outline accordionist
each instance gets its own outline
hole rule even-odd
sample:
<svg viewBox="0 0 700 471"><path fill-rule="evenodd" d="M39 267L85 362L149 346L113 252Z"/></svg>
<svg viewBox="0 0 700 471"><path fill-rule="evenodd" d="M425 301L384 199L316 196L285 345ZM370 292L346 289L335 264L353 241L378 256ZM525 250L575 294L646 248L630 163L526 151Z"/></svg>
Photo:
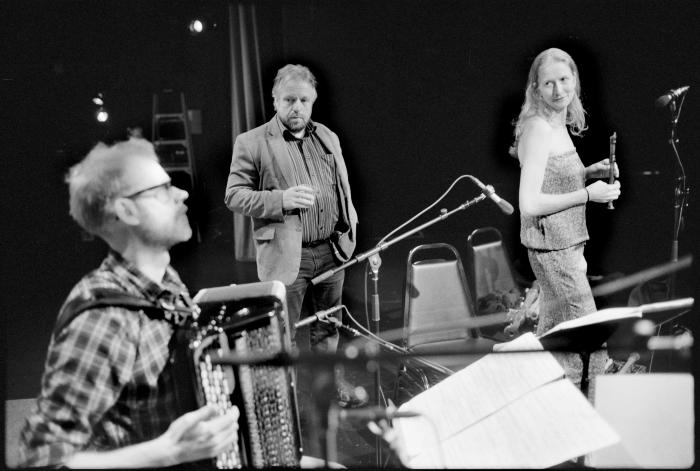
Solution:
<svg viewBox="0 0 700 471"><path fill-rule="evenodd" d="M174 361L172 343L177 326L192 306L186 288L170 263L169 248L193 235L186 214L187 192L172 185L170 178L160 164L151 143L133 138L110 146L99 144L68 173L71 215L84 230L103 239L111 249L100 267L88 274L74 287L62 309L49 348L39 396L22 430L20 441L20 466L63 466L93 468L160 467L212 458L231 448L238 438L238 411L234 406L223 415L213 407L206 406L181 415L172 381Z"/></svg>

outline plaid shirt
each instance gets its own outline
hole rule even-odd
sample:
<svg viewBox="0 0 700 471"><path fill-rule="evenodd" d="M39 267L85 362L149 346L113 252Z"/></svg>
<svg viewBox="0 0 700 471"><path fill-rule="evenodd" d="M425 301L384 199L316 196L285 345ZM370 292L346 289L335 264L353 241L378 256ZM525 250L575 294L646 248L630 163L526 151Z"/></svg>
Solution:
<svg viewBox="0 0 700 471"><path fill-rule="evenodd" d="M170 324L161 320L151 320L144 312L115 307L86 309L59 333L55 333L50 343L39 397L22 430L20 441L20 466L48 466L61 464L74 453L83 450L110 450L152 439L162 434L180 412L172 385L173 376L169 343L174 330ZM155 283L117 253L111 251L99 268L86 276L74 287L62 309L76 297L88 298L94 288L111 288L149 300L166 297L182 306L191 304L186 288L173 268L168 266L162 284Z"/></svg>

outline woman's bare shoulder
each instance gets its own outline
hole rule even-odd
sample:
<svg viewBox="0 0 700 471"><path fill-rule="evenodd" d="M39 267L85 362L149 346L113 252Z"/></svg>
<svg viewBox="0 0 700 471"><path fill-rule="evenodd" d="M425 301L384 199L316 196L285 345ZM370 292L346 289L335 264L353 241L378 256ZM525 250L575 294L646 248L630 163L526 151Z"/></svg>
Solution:
<svg viewBox="0 0 700 471"><path fill-rule="evenodd" d="M531 133L539 135L544 134L551 134L553 129L552 125L544 118L538 115L534 115L526 119L523 123L523 134L527 133Z"/></svg>
<svg viewBox="0 0 700 471"><path fill-rule="evenodd" d="M551 145L553 133L553 128L546 120L538 116L534 116L527 119L523 124L523 131L519 139L518 154L522 165L525 160L531 160L530 156L534 154L546 157L548 155Z"/></svg>

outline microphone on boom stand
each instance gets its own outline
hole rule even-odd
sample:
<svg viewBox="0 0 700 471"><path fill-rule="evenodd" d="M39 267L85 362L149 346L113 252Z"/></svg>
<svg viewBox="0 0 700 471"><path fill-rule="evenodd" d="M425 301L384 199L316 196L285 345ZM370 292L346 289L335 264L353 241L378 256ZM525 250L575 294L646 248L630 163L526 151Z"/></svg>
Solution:
<svg viewBox="0 0 700 471"><path fill-rule="evenodd" d="M502 198L496 194L494 187L490 185L486 185L476 178L472 176L472 179L482 191L483 194L497 204L501 211L507 215L511 215L514 211L513 206L507 201Z"/></svg>
<svg viewBox="0 0 700 471"><path fill-rule="evenodd" d="M311 324L317 321L322 321L326 320L332 314L346 307L343 305L339 305L328 309L317 312L313 315L307 317L295 323L294 326L295 329Z"/></svg>
<svg viewBox="0 0 700 471"><path fill-rule="evenodd" d="M676 100L681 97L689 90L690 86L683 86L678 88L670 90L660 97L655 101L655 105L660 108L667 106L671 102Z"/></svg>

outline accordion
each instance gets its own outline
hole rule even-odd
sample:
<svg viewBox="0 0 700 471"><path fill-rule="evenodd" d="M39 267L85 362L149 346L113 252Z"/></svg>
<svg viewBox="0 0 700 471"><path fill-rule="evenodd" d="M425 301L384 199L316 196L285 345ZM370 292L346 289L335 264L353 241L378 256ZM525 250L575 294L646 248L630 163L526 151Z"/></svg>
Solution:
<svg viewBox="0 0 700 471"><path fill-rule="evenodd" d="M298 467L302 451L293 368L260 364L233 366L222 365L211 361L220 355L240 355L244 357L281 353L289 350L291 343L287 324L285 288L281 282L273 281L202 289L194 299L199 308L190 326L183 331L178 342L180 375L186 374L195 380L186 388L180 387L181 403L199 406L211 404L222 414L236 405L240 411L238 443L215 459L213 464L220 469L238 468Z"/></svg>

